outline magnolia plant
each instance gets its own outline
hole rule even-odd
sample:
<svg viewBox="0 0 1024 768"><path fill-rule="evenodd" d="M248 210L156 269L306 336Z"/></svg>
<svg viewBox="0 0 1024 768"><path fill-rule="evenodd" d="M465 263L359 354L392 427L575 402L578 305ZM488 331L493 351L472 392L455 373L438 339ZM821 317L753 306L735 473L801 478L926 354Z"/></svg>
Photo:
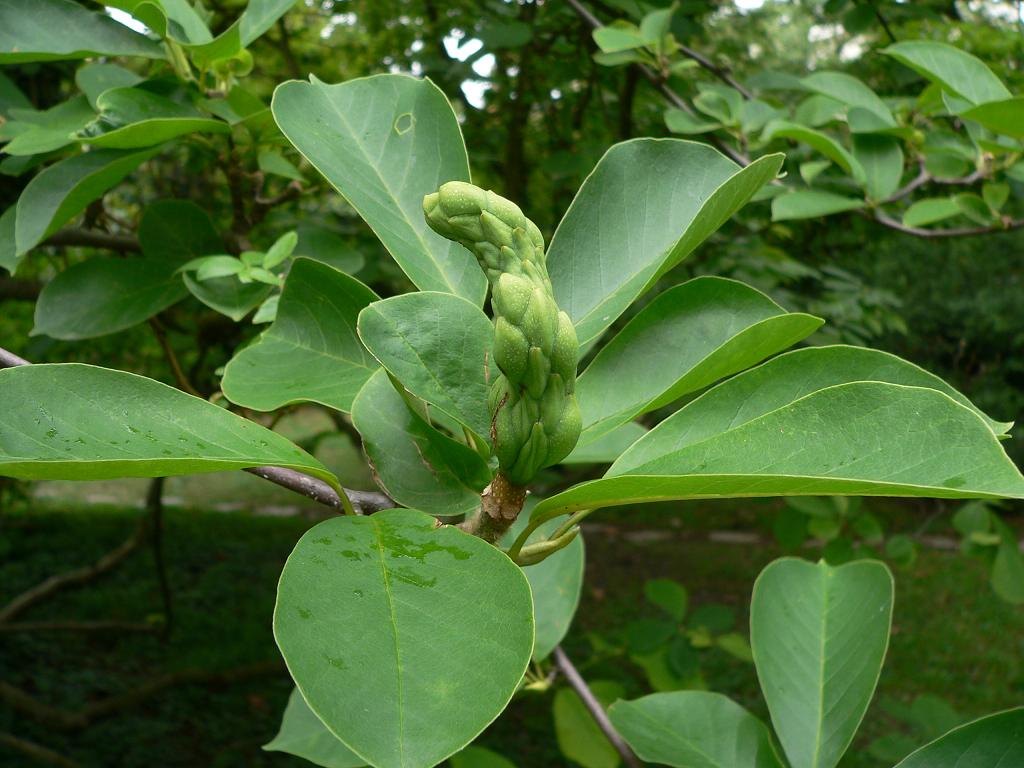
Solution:
<svg viewBox="0 0 1024 768"><path fill-rule="evenodd" d="M231 254L202 225L201 210L171 202L149 206L139 231L143 257L80 264L108 301L83 313L69 269L41 313L41 330L72 339L128 327L190 294L237 320L255 309L271 325L226 364L218 393L208 400L132 373L80 364L32 365L0 349L0 475L28 480L154 477L246 469L343 511L300 538L281 575L273 621L275 637L296 686L274 747L329 766L427 767L449 759L456 768L489 759L471 743L537 675L529 666L555 664L583 691L587 687L560 649L580 596L584 553L579 522L596 509L667 500L773 496L893 496L974 499L1024 498L1024 479L999 445L1011 425L992 419L942 380L890 354L845 345L789 348L813 335L822 319L786 310L758 290L732 280L704 276L678 284L671 271L777 177L784 157L771 153L742 166L705 144L676 139L640 139L613 145L586 179L547 246L525 200L511 201L473 185L459 122L444 94L428 80L386 74L337 84L291 81L276 88L270 116L236 90L248 44L287 9L289 2L252 3L236 25L215 37L187 4L127 3L162 40L163 47L67 0L47 0L36 10L52 20L82 19L84 37L71 52L21 26L0 59L15 62L106 53L165 58L180 80L164 100L165 84L108 69L90 71L88 95L69 106L69 130L41 131L30 113L5 136L31 167L70 152L38 173L0 221L6 236L0 262L10 269L174 137L249 131L254 145L285 139L342 194L418 290L382 298L336 260L308 258L300 238L286 232L264 253L239 241ZM776 734L723 696L691 691L665 693L590 711L633 762L623 738L644 760L682 766L833 768L850 744L874 690L887 643L892 606L892 580L882 564L866 561L838 567L785 559L768 567L754 588L750 646ZM379 489L370 495L347 489L316 457L243 414L275 411L295 403L317 403L352 421ZM998 768L1023 761L1024 715L1016 709L955 730L900 765ZM558 465L600 466L600 477L546 496L531 491L558 485ZM302 176L277 154L260 164ZM139 301L123 302L143 277L149 289Z"/></svg>

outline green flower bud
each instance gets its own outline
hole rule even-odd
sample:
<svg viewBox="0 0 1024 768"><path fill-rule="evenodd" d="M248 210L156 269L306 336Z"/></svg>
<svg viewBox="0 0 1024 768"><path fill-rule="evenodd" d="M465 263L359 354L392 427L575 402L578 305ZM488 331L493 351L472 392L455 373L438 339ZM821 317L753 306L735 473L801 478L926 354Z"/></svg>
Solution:
<svg viewBox="0 0 1024 768"><path fill-rule="evenodd" d="M492 418L492 439L501 470L514 485L526 485L541 469L562 460L573 448L581 432L581 417L574 393L579 350L575 330L568 316L557 307L546 268L543 236L515 203L465 182L450 182L423 199L426 222L438 234L465 245L476 257L491 284L491 306L495 318L494 361L500 373L492 375L488 403Z"/></svg>

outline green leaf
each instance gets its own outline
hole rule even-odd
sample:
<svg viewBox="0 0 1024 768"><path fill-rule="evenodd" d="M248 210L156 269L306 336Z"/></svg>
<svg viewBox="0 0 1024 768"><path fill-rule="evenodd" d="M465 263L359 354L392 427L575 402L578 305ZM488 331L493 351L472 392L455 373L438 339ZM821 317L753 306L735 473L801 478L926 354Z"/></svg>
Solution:
<svg viewBox="0 0 1024 768"><path fill-rule="evenodd" d="M679 691L648 695L636 700L616 702L608 712L613 724L637 755L646 762L683 768L781 768L782 764L774 752L767 727L745 709L721 694L699 691Z"/></svg>
<svg viewBox="0 0 1024 768"><path fill-rule="evenodd" d="M928 198L915 201L904 213L902 222L905 226L914 227L921 227L947 219L960 214L961 208L954 199L948 198Z"/></svg>
<svg viewBox="0 0 1024 768"><path fill-rule="evenodd" d="M153 93L141 87L123 87L106 90L97 99L97 108L101 111L97 121L79 134L80 140L94 146L112 149L134 149L161 144L179 136L195 133L226 133L231 130L227 122L202 115L193 107Z"/></svg>
<svg viewBox="0 0 1024 768"><path fill-rule="evenodd" d="M239 259L228 255L212 255L199 258L184 265L183 269L195 272L195 279L201 282L216 278L237 275L245 268L245 264Z"/></svg>
<svg viewBox="0 0 1024 768"><path fill-rule="evenodd" d="M0 266L13 275L16 270L20 260L15 248L15 234L16 206L10 206L0 216Z"/></svg>
<svg viewBox="0 0 1024 768"><path fill-rule="evenodd" d="M894 43L881 51L891 56L933 82L937 83L946 91L976 104L987 102L1009 99L1011 94L999 78L978 58L949 44L933 41L916 40Z"/></svg>
<svg viewBox="0 0 1024 768"><path fill-rule="evenodd" d="M353 274L363 267L365 260L363 256L356 248L328 229L311 224L302 223L297 230L299 238L295 253L301 256L305 256L330 265L346 273Z"/></svg>
<svg viewBox="0 0 1024 768"><path fill-rule="evenodd" d="M337 488L337 480L321 463L281 436L213 404L139 375L79 364L25 366L0 370L0 401L13 405L0 413L0 474L23 479L93 480L126 477L163 477L271 465L295 469L325 480Z"/></svg>
<svg viewBox="0 0 1024 768"><path fill-rule="evenodd" d="M1010 188L1009 184L1005 183L985 182L982 187L982 197L992 212L997 213L1001 210L1008 200L1010 193Z"/></svg>
<svg viewBox="0 0 1024 768"><path fill-rule="evenodd" d="M139 226L138 236L143 253L147 258L168 259L179 265L202 256L224 252L224 245L207 212L193 202L184 200L163 200L152 203L145 208Z"/></svg>
<svg viewBox="0 0 1024 768"><path fill-rule="evenodd" d="M594 41L603 53L617 53L640 48L653 43L654 41L644 36L638 27L623 20L617 20L611 24L596 29L591 33Z"/></svg>
<svg viewBox="0 0 1024 768"><path fill-rule="evenodd" d="M449 180L470 181L467 156L456 116L443 93L431 81L391 74L362 78L331 86L313 78L310 82L290 81L277 87L272 104L275 121L288 139L360 213L411 280L421 289L453 293L480 305L486 292L486 278L471 254L465 248L434 233L427 225L422 210L423 197Z"/></svg>
<svg viewBox="0 0 1024 768"><path fill-rule="evenodd" d="M578 695L571 688L560 688L555 695L553 709L555 732L560 750L567 758L585 768L617 768L621 762L618 753L598 726ZM606 708L624 693L622 686L617 682L601 680L591 681L589 687L602 706Z"/></svg>
<svg viewBox="0 0 1024 768"><path fill-rule="evenodd" d="M139 152L126 152L114 150L93 151L61 160L43 170L28 183L18 200L16 224L16 253L21 256L53 233L135 170L139 165L154 155L159 147Z"/></svg>
<svg viewBox="0 0 1024 768"><path fill-rule="evenodd" d="M105 258L99 257L73 265L44 286L36 305L33 335L44 334L56 339L72 340L92 338L120 331L144 321L187 296L187 291L178 275L175 263L162 259L140 258Z"/></svg>
<svg viewBox="0 0 1024 768"><path fill-rule="evenodd" d="M346 412L352 411L353 399L377 368L376 363L363 347L356 334L356 320L361 309L377 299L376 294L357 280L325 264L300 257L292 266L280 298L275 321L256 343L241 350L227 365L222 384L224 394L231 402L260 411L270 411L292 403L308 401L315 402Z"/></svg>
<svg viewBox="0 0 1024 768"><path fill-rule="evenodd" d="M290 231L281 236L268 250L262 260L262 264L263 268L269 270L279 265L289 258L290 258L297 244L298 238L296 231Z"/></svg>
<svg viewBox="0 0 1024 768"><path fill-rule="evenodd" d="M823 324L821 319L805 314L787 312L764 294L737 281L714 277L698 277L662 293L631 320L598 354L578 380L577 391L584 427L579 443L584 444L641 415L705 387L719 379L745 369L807 337Z"/></svg>
<svg viewBox="0 0 1024 768"><path fill-rule="evenodd" d="M952 199L962 213L976 223L984 226L992 223L993 219L993 213L985 202L979 195L972 193L962 193L954 195Z"/></svg>
<svg viewBox="0 0 1024 768"><path fill-rule="evenodd" d="M572 452L561 463L565 464L612 463L628 448L648 431L645 427L635 422L628 422L583 445L577 443Z"/></svg>
<svg viewBox="0 0 1024 768"><path fill-rule="evenodd" d="M604 155L582 186L551 241L547 261L557 303L573 319L581 345L600 336L627 307L730 218L760 188L775 177L783 159L780 154L763 157L743 169L706 144L673 139L637 139L615 145ZM653 177L661 181L657 184L648 183Z"/></svg>
<svg viewBox="0 0 1024 768"><path fill-rule="evenodd" d="M904 155L899 142L893 137L881 135L863 134L853 136L854 156L864 170L864 186L870 198L877 201L885 200L898 189L903 174L904 164Z"/></svg>
<svg viewBox="0 0 1024 768"><path fill-rule="evenodd" d="M755 583L751 604L751 644L758 677L779 739L792 768L834 768L852 740L874 693L887 649L892 616L894 585L888 567L876 560L862 560L834 568L822 562L816 563L785 557L766 566Z"/></svg>
<svg viewBox="0 0 1024 768"><path fill-rule="evenodd" d="M258 156L258 167L265 173L276 175L286 178L301 182L306 179L299 170L277 150L262 150Z"/></svg>
<svg viewBox="0 0 1024 768"><path fill-rule="evenodd" d="M603 479L584 483L544 500L532 514L535 524L578 509L675 499L791 495L875 495L948 498L1017 498L1024 495L1024 481L995 438L1007 426L992 421L977 411L955 390L919 368L886 353L853 347L815 347L787 353L714 387L651 430L616 461ZM894 433L894 425L907 425Z"/></svg>
<svg viewBox="0 0 1024 768"><path fill-rule="evenodd" d="M1024 97L1019 96L980 104L960 113L960 117L975 121L995 133L1016 138L1024 138Z"/></svg>
<svg viewBox="0 0 1024 768"><path fill-rule="evenodd" d="M828 160L815 160L801 163L799 167L799 171L802 178L806 184L811 185L816 177L831 166L832 162Z"/></svg>
<svg viewBox="0 0 1024 768"><path fill-rule="evenodd" d="M281 573L274 617L274 635L298 688L318 718L355 753L379 768L428 768L464 747L504 709L524 674L534 644L530 588L521 570L496 548L451 526L437 527L434 519L421 511L395 509L364 517L337 517L318 524L301 538ZM500 600L479 599L485 594L502 596Z"/></svg>
<svg viewBox="0 0 1024 768"><path fill-rule="evenodd" d="M1024 560L1015 530L1001 521L997 515L991 514L991 520L998 533L1000 540L992 567L990 579L993 590L1005 601L1013 605L1024 605Z"/></svg>
<svg viewBox="0 0 1024 768"><path fill-rule="evenodd" d="M644 583L644 591L646 599L663 610L677 622L682 622L687 610L689 599L688 592L682 584L670 579L652 579Z"/></svg>
<svg viewBox="0 0 1024 768"><path fill-rule="evenodd" d="M412 411L391 384L385 371L381 370L371 377L360 391L352 405L353 424L362 436L364 450L374 469L378 482L391 497L402 504L415 507L439 516L450 516L469 513L479 506L481 489L490 481L490 472L479 454L428 425L421 416Z"/></svg>
<svg viewBox="0 0 1024 768"><path fill-rule="evenodd" d="M294 689L289 698L278 733L272 741L263 746L263 750L282 752L297 756L324 768L360 768L365 765L365 760L357 756L326 727L309 708L298 689Z"/></svg>
<svg viewBox="0 0 1024 768"><path fill-rule="evenodd" d="M7 64L26 62L84 58L92 56L138 56L155 59L164 58L163 49L159 44L131 30L103 13L92 12L73 0L0 0L0 63Z"/></svg>
<svg viewBox="0 0 1024 768"><path fill-rule="evenodd" d="M769 141L780 138L790 139L797 142L806 144L827 157L860 182L864 177L864 171L857 159L841 145L836 141L826 134L798 124L780 120L776 120L769 123L765 128L762 135L762 141Z"/></svg>
<svg viewBox="0 0 1024 768"><path fill-rule="evenodd" d="M493 326L489 318L473 303L454 295L434 292L413 292L373 303L361 312L358 319L359 336L370 352L408 391L471 430L484 445L489 439L491 417L487 406L488 390L487 373L493 338Z"/></svg>
<svg viewBox="0 0 1024 768"><path fill-rule="evenodd" d="M857 199L819 190L798 190L772 199L772 221L793 220L822 217L838 213L861 209L865 204L863 200Z"/></svg>
<svg viewBox="0 0 1024 768"><path fill-rule="evenodd" d="M205 305L237 322L262 303L272 291L272 287L261 283L242 283L234 276L213 278L200 282L188 273L182 273L182 278L189 292Z"/></svg>
<svg viewBox="0 0 1024 768"><path fill-rule="evenodd" d="M27 156L54 151L76 142L75 134L97 117L85 96L79 95L44 111L32 113L9 123L4 128L9 131L17 131L17 135L3 147L3 152L13 156Z"/></svg>
<svg viewBox="0 0 1024 768"><path fill-rule="evenodd" d="M450 768L516 768L514 764L500 755L484 748L473 746L469 746L452 756L450 760Z"/></svg>
<svg viewBox="0 0 1024 768"><path fill-rule="evenodd" d="M533 596L536 633L533 658L538 661L545 659L566 636L578 607L584 576L585 552L583 537L581 533L567 546L538 563L522 568L530 584ZM508 547L525 527L528 521L528 512L533 505L530 498L526 507L502 539L502 546ZM550 521L531 536L528 543L533 543L545 540L559 527L560 521Z"/></svg>
<svg viewBox="0 0 1024 768"><path fill-rule="evenodd" d="M117 88L134 86L143 81L142 77L134 72L118 65L105 62L88 62L78 69L75 74L75 83L86 97L93 108L97 109L97 99L104 92L112 88Z"/></svg>
<svg viewBox="0 0 1024 768"><path fill-rule="evenodd" d="M954 729L938 739L916 751L898 764L897 768L964 768L968 765L972 768L1004 768L1024 764L1024 708L1017 708L984 717Z"/></svg>
<svg viewBox="0 0 1024 768"><path fill-rule="evenodd" d="M664 120L667 128L673 133L688 135L706 133L721 128L720 122L706 121L694 117L680 109L673 108L665 111Z"/></svg>
<svg viewBox="0 0 1024 768"><path fill-rule="evenodd" d="M893 127L897 124L891 111L874 91L857 78L842 72L822 71L813 73L801 80L801 84L807 89L832 99L838 100L849 107L857 107L868 111L878 118L883 124Z"/></svg>

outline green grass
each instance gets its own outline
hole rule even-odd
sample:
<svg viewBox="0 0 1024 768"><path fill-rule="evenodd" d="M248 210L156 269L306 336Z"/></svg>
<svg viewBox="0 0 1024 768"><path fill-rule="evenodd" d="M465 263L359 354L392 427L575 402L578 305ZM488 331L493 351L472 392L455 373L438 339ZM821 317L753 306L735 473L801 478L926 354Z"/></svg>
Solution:
<svg viewBox="0 0 1024 768"><path fill-rule="evenodd" d="M166 545L175 610L175 627L167 642L150 634L0 633L0 678L55 706L75 709L164 673L192 669L225 669L278 658L269 626L276 582L287 553L311 521L295 517L281 518L170 509L167 514ZM591 635L611 637L630 620L651 613L642 598L643 581L656 577L674 578L689 587L692 605L716 601L736 607L744 630L750 589L757 572L779 552L769 545L754 547L710 543L700 531L712 527L765 528L764 504L686 505L679 514L600 513L588 538L588 576L574 632L565 645L589 678L619 678L632 696L647 692L640 671L625 663L591 662ZM1024 702L1024 611L995 599L978 564L955 555L928 551L908 570L897 570L897 599L892 642L878 693L905 702L926 691L944 697L966 718ZM0 728L57 750L89 767L285 766L302 764L283 755L262 753L259 747L274 735L291 683L281 674L234 685L178 686L78 732L57 732L0 706ZM93 561L126 537L140 513L118 509L47 510L0 517L0 601L4 601L51 574ZM149 549L142 549L111 573L82 588L69 590L29 611L21 620L72 619L144 620L161 612ZM480 742L501 749L522 768L568 765L558 752L550 717L552 693L522 693ZM752 667L716 651L707 654L703 670L710 686L738 699L757 713L764 714ZM843 763L850 768L874 768L881 764L862 756L865 743L897 726L875 699L852 755ZM23 757L0 749L0 765L30 765ZM636 537L637 529L654 529L657 535Z"/></svg>

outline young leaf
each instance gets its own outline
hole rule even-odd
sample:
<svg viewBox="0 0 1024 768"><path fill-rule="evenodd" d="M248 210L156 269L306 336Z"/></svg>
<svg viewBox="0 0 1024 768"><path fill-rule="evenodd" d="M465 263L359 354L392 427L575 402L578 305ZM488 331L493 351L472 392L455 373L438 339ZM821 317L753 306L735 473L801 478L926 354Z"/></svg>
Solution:
<svg viewBox="0 0 1024 768"><path fill-rule="evenodd" d="M889 569L878 561L862 560L834 568L821 561L817 564L785 557L767 566L755 582L751 604L751 644L757 673L777 734L792 768L834 768L852 740L874 693L887 649L892 616L894 585Z"/></svg>
<svg viewBox="0 0 1024 768"><path fill-rule="evenodd" d="M928 79L941 85L943 89L974 104L1009 99L1011 94L999 78L978 58L949 44L926 40L913 40L894 43L881 51L896 59Z"/></svg>
<svg viewBox="0 0 1024 768"><path fill-rule="evenodd" d="M473 303L450 294L431 292L413 292L373 303L361 312L358 319L359 337L376 359L414 395L435 407L473 432L485 444L489 438L491 418L487 407L488 389L487 373L493 340L493 326L489 318Z"/></svg>
<svg viewBox="0 0 1024 768"><path fill-rule="evenodd" d="M431 82L388 73L330 86L314 78L309 82L292 81L279 85L271 106L278 125L288 139L360 213L411 280L422 290L450 292L481 305L486 291L486 278L467 249L434 233L426 224L422 210L423 197L448 180L469 181L468 161L457 119L444 94Z"/></svg>
<svg viewBox="0 0 1024 768"><path fill-rule="evenodd" d="M864 171L857 159L841 145L826 134L798 124L780 120L776 120L768 124L763 131L762 140L769 141L779 138L784 138L806 144L826 156L859 181L864 181Z"/></svg>
<svg viewBox="0 0 1024 768"><path fill-rule="evenodd" d="M665 111L664 116L666 127L673 133L688 135L705 133L721 128L721 123L701 120L680 109L673 108Z"/></svg>
<svg viewBox="0 0 1024 768"><path fill-rule="evenodd" d="M682 584L670 579L651 579L644 584L644 591L646 599L663 610L677 622L682 622L687 610L689 599L688 592Z"/></svg>
<svg viewBox="0 0 1024 768"><path fill-rule="evenodd" d="M415 510L389 510L367 517L337 517L317 525L301 538L281 574L274 617L274 635L298 688L318 718L355 753L379 768L429 768L464 747L505 708L521 679L531 656L534 629L529 585L521 570L496 548L451 526L437 527L434 518ZM501 595L501 599L480 599L481 595Z"/></svg>
<svg viewBox="0 0 1024 768"><path fill-rule="evenodd" d="M536 634L533 658L538 661L545 659L564 638L567 634L578 606L584 577L585 549L582 535L577 535L573 541L562 549L538 563L523 568L533 593ZM502 546L508 547L522 531L528 522L528 511L534 506L528 499L527 506L502 540ZM556 531L562 521L550 521L531 536L528 543L543 541Z"/></svg>
<svg viewBox="0 0 1024 768"><path fill-rule="evenodd" d="M377 298L371 290L355 279L325 264L300 257L292 266L280 298L275 321L256 343L243 349L227 364L222 385L225 396L234 403L257 410L271 411L291 403L306 401L316 402L346 412L351 410L354 397L378 367L356 337L356 321L359 311Z"/></svg>
<svg viewBox="0 0 1024 768"><path fill-rule="evenodd" d="M186 297L188 293L177 272L176 263L164 259L144 258L113 258L97 257L71 266L45 285L36 302L33 335L42 334L59 339L71 340L92 338L120 331L142 322Z"/></svg>
<svg viewBox="0 0 1024 768"><path fill-rule="evenodd" d="M617 701L608 712L613 724L637 755L646 762L682 768L782 768L782 764L775 753L767 727L745 709L721 694L699 691L680 691L654 694L630 701Z"/></svg>
<svg viewBox="0 0 1024 768"><path fill-rule="evenodd" d="M71 0L1 0L0 11L3 22L0 26L0 64L86 58L92 56L138 56L155 59L164 58L164 52L159 44L133 31L101 12L94 12Z"/></svg>
<svg viewBox="0 0 1024 768"><path fill-rule="evenodd" d="M299 170L277 150L262 150L258 156L258 167L265 173L271 174L301 182L306 179Z"/></svg>
<svg viewBox="0 0 1024 768"><path fill-rule="evenodd" d="M213 278L200 282L185 271L182 278L189 292L202 303L214 310L238 322L265 300L273 289L268 285L253 282L243 283L235 276Z"/></svg>
<svg viewBox="0 0 1024 768"><path fill-rule="evenodd" d="M865 204L863 200L843 196L819 190L798 190L772 199L772 221L778 221L816 218L863 208Z"/></svg>
<svg viewBox="0 0 1024 768"><path fill-rule="evenodd" d="M882 123L891 127L897 124L889 109L878 95L859 79L845 73L828 71L815 72L801 80L801 84L806 88L817 93L839 101L851 108L861 108L871 113Z"/></svg>
<svg viewBox="0 0 1024 768"><path fill-rule="evenodd" d="M309 708L298 689L294 689L289 698L278 733L272 741L263 746L263 750L284 752L304 759L324 768L362 768L366 761L357 756L326 727Z"/></svg>
<svg viewBox="0 0 1024 768"><path fill-rule="evenodd" d="M410 409L389 381L385 371L380 370L367 381L352 404L352 419L363 440L364 449L374 469L379 484L399 503L415 507L439 516L450 516L468 513L480 505L480 492L490 480L490 473L483 459L473 450L436 430Z"/></svg>
<svg viewBox="0 0 1024 768"><path fill-rule="evenodd" d="M298 242L298 234L294 231L290 231L278 238L264 256L262 265L265 269L270 270L282 263L291 256Z"/></svg>
<svg viewBox="0 0 1024 768"><path fill-rule="evenodd" d="M558 305L573 319L581 345L596 338L664 273L679 263L751 198L758 189L775 177L784 157L769 154L743 169L707 145L683 140L637 139L615 145L609 149L585 181L554 235L548 253L548 268ZM649 184L650 178L657 178L663 183Z"/></svg>
<svg viewBox="0 0 1024 768"><path fill-rule="evenodd" d="M28 183L18 200L15 230L17 255L24 254L81 212L94 200L99 198L157 152L159 148L136 152L126 152L114 150L100 150L66 158L44 169Z"/></svg>
<svg viewBox="0 0 1024 768"><path fill-rule="evenodd" d="M203 281L216 278L237 275L244 269L244 263L237 258L227 255L212 255L197 259L186 264L183 268L190 271L194 269L196 280Z"/></svg>
<svg viewBox="0 0 1024 768"><path fill-rule="evenodd" d="M318 477L337 487L337 480L321 463L283 437L229 411L161 383L138 375L80 364L30 365L0 370L0 401L7 403L34 403L34 407L6 407L0 415L0 475L26 479L94 480L127 477L159 477L201 473L268 465L287 467Z"/></svg>
<svg viewBox="0 0 1024 768"><path fill-rule="evenodd" d="M1016 708L987 716L961 726L914 752L896 766L896 768L962 768L968 764L973 768L1008 768L1024 764L1024 708Z"/></svg>
<svg viewBox="0 0 1024 768"><path fill-rule="evenodd" d="M638 416L705 387L719 379L745 369L807 337L823 324L821 319L801 313L789 313L764 294L737 281L714 277L698 277L662 293L631 320L599 353L578 380L577 394L585 427L579 443L587 443Z"/></svg>

